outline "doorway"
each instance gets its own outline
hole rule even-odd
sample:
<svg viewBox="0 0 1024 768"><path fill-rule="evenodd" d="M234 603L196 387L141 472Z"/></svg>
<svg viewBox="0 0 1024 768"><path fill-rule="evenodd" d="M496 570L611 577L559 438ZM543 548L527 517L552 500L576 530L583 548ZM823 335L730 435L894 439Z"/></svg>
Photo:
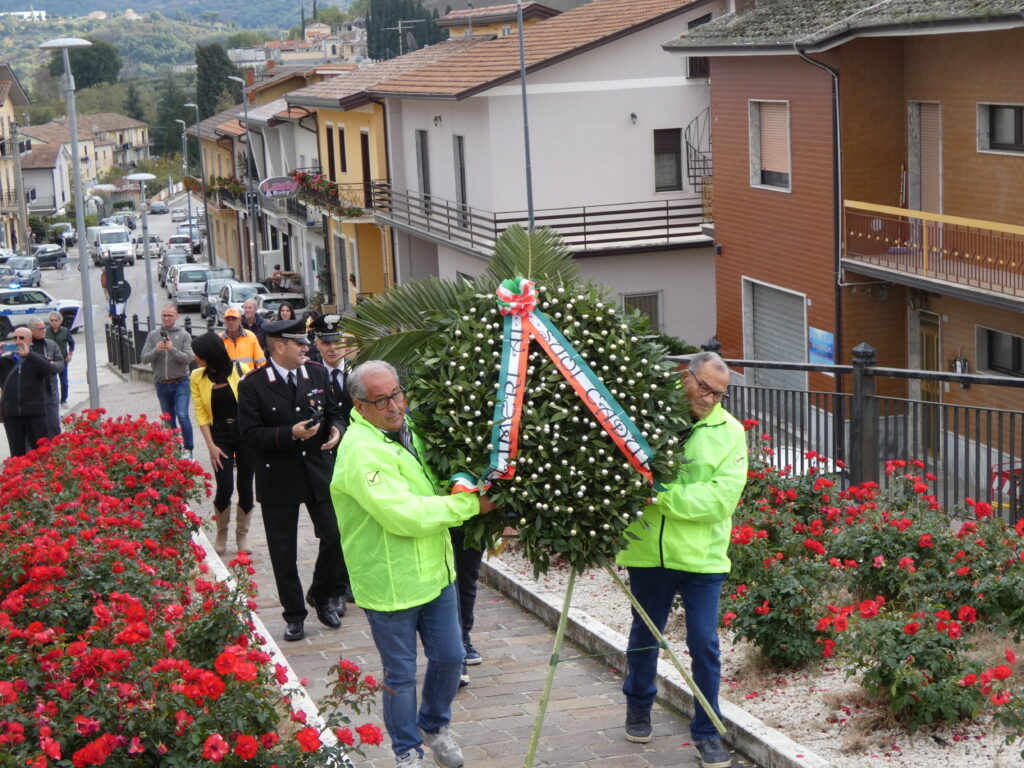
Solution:
<svg viewBox="0 0 1024 768"><path fill-rule="evenodd" d="M939 405L942 401L941 383L930 380L922 380L920 388L922 446L929 456L938 457L941 445L941 421ZM941 371L940 319L939 314L923 311L918 311L918 332L919 368L923 371Z"/></svg>
<svg viewBox="0 0 1024 768"><path fill-rule="evenodd" d="M372 189L372 179L370 153L370 140L368 132L362 131L360 135L361 168L363 185L364 189L363 194L363 208L373 208Z"/></svg>

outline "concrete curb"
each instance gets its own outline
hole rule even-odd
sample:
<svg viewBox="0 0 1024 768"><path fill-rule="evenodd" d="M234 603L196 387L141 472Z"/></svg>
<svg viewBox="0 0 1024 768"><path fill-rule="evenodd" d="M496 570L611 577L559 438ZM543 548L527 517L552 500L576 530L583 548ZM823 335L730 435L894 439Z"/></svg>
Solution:
<svg viewBox="0 0 1024 768"><path fill-rule="evenodd" d="M830 768L829 762L725 699L720 699L722 719L729 731L729 742L763 768ZM552 627L556 626L561 610L561 603L534 591L535 587L515 574L499 560L484 558L480 576L489 584ZM625 670L627 638L577 609L570 609L567 626L567 638L588 653L605 655L611 665ZM672 665L663 659L658 661L658 700L689 716L694 713L694 700L685 682Z"/></svg>

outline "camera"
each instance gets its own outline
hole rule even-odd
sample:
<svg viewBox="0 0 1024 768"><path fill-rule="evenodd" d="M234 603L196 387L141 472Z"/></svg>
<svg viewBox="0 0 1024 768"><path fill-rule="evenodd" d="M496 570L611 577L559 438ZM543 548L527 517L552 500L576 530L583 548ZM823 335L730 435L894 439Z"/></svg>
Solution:
<svg viewBox="0 0 1024 768"><path fill-rule="evenodd" d="M160 335L162 340L165 341L169 340L169 335L166 329L161 329L160 331Z"/></svg>

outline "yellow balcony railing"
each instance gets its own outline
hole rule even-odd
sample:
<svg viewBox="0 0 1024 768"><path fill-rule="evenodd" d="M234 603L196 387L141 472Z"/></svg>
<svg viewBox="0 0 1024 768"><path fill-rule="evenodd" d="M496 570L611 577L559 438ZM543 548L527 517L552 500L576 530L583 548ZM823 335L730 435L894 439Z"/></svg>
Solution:
<svg viewBox="0 0 1024 768"><path fill-rule="evenodd" d="M844 255L846 259L903 273L1024 299L1024 226L987 221L847 200L844 204Z"/></svg>

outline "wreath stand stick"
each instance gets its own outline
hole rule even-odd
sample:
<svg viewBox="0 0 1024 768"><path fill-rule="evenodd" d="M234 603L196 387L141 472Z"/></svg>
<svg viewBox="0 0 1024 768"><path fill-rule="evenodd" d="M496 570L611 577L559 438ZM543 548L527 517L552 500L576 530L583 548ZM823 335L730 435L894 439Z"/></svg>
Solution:
<svg viewBox="0 0 1024 768"><path fill-rule="evenodd" d="M559 652L563 642L566 629L569 611L577 573L576 567L572 567L569 572L563 604L556 631L554 645L536 718L524 764L524 768L532 768L552 689L556 668L559 661Z"/></svg>

